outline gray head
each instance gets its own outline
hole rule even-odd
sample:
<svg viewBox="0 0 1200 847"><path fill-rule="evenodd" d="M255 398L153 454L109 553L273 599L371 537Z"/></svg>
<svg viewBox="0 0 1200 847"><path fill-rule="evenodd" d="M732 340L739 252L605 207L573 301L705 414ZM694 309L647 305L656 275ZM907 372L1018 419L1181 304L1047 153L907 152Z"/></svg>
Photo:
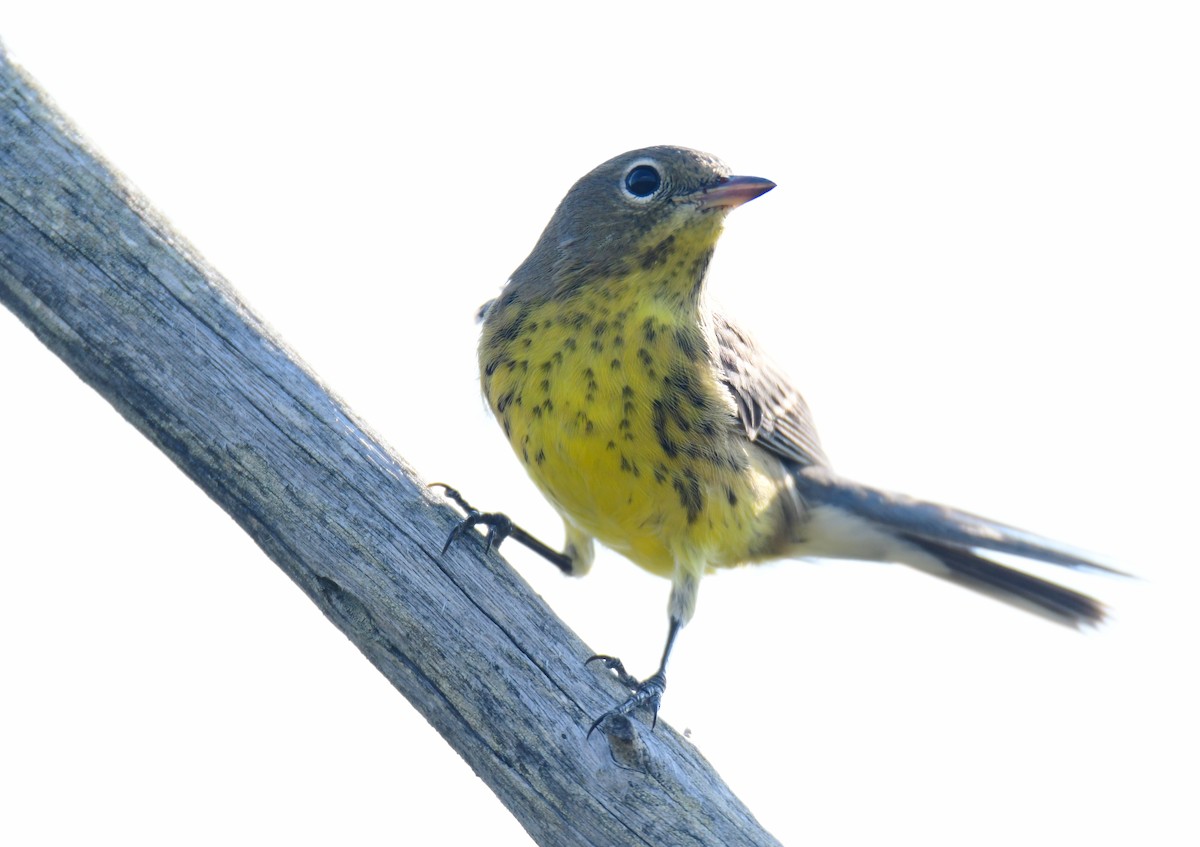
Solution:
<svg viewBox="0 0 1200 847"><path fill-rule="evenodd" d="M602 164L577 181L560 204L531 254L512 276L510 288L526 286L549 293L565 284L574 287L588 280L622 273L642 242L652 234L657 240L694 228L708 251L719 234L725 212L775 187L773 182L759 178L732 176L728 167L714 156L684 147L656 146L627 152Z"/></svg>

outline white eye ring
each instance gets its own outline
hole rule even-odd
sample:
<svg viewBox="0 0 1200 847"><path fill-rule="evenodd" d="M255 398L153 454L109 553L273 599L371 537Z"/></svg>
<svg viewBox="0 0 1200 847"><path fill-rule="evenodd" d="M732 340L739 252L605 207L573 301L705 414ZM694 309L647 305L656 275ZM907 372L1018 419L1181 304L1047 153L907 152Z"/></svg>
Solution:
<svg viewBox="0 0 1200 847"><path fill-rule="evenodd" d="M643 158L633 162L626 171L620 182L621 191L628 201L640 204L648 203L660 195L666 186L666 180L662 172L662 166L655 160L648 158Z"/></svg>

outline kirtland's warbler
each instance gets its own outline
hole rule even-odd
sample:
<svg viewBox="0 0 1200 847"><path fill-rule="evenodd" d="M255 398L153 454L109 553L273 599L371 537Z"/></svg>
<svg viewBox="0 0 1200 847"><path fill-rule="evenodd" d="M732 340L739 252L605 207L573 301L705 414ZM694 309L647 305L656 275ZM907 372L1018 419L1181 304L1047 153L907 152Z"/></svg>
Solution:
<svg viewBox="0 0 1200 847"><path fill-rule="evenodd" d="M1073 625L1099 622L1105 607L1086 595L988 559L977 551L996 551L1068 567L1110 570L1064 545L961 511L860 485L835 474L820 445L808 408L798 391L759 352L747 334L707 304L706 271L727 213L775 187L766 179L735 175L716 157L685 148L661 146L627 152L595 168L569 190L528 258L516 269L498 297L483 307L479 358L484 396L526 471L563 519L567 538L561 554L528 535L502 515L477 512L452 488L447 492L468 513L446 545L474 524L488 524L490 545L513 536L573 575L586 575L593 561L593 538L671 582L666 645L657 672L640 683L614 657L596 656L630 688L632 696L592 724L646 705L656 714L666 684L665 669L675 638L694 613L700 577L713 569L784 557L817 556L898 562Z"/></svg>

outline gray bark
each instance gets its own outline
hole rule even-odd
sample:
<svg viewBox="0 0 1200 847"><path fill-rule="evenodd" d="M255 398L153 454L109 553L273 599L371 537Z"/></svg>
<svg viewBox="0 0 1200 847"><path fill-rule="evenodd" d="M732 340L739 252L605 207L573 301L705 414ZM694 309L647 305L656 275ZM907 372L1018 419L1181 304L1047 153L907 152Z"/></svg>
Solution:
<svg viewBox="0 0 1200 847"><path fill-rule="evenodd" d="M439 552L456 516L274 337L222 278L86 145L37 88L0 53L0 299L53 351L225 509L471 765L540 845L775 845L692 746L662 722L654 731L636 720L584 737L590 720L626 693L585 659L591 653L504 562L470 536L444 556Z"/></svg>

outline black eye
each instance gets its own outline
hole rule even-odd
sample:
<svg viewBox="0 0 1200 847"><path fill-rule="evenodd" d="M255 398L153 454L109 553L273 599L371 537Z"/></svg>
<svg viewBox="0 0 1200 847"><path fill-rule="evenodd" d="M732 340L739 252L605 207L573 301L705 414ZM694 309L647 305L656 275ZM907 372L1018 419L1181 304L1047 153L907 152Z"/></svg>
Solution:
<svg viewBox="0 0 1200 847"><path fill-rule="evenodd" d="M625 187L629 193L638 198L645 198L651 196L661 187L662 179L657 169L650 165L642 164L633 168L627 175L625 179Z"/></svg>

